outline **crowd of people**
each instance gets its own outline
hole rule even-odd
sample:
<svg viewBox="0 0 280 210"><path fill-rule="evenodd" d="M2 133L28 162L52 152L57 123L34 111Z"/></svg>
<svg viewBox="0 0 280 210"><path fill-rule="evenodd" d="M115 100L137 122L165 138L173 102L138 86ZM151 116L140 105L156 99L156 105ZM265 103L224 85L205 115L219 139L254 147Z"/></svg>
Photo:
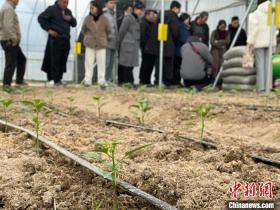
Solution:
<svg viewBox="0 0 280 210"><path fill-rule="evenodd" d="M146 9L144 4L140 1L136 1L133 5L127 5L123 10L123 14L116 20L115 15L116 0L106 0L105 6L98 1L90 1L90 13L84 18L81 31L84 37L83 44L85 48L85 76L83 82L84 86L91 86L94 69L96 63L98 71L98 84L104 88L113 82L113 73L115 58L118 53L118 67L117 76L119 85L128 83L134 84L133 68L139 66L139 53L141 52L142 59L139 77L140 83L148 86L159 84L160 41L158 39L158 25L161 21L159 12L151 9ZM181 4L177 1L172 1L169 10L165 11L164 21L168 28L168 34L167 39L164 43L163 68L163 86L194 86L199 87L210 84L217 75L223 63L223 55L229 48L240 26L238 16L233 17L229 26L224 19L219 21L215 30L211 34L207 22L210 15L206 12L201 12L199 16L193 19L189 14L181 11ZM41 13L38 18L39 25L48 33L48 37L42 69L47 74L48 86L58 86L63 85L63 75L67 70L66 66L70 48L70 33L71 27L76 27L77 22L68 6L68 0L58 0ZM26 59L19 45L21 37L18 18L15 9L19 0L6 0L0 12L0 38L2 47L5 51L6 61L3 83L6 90L10 88L15 69L17 69L16 84L25 86L24 77ZM264 1L259 7L257 11L249 17L249 38L243 28L234 46L247 46L256 49L258 75L262 75L257 84L263 86L265 78L265 58L268 54L268 44L263 34L269 33L265 23L265 8L268 1ZM155 79L151 78L155 68Z"/></svg>

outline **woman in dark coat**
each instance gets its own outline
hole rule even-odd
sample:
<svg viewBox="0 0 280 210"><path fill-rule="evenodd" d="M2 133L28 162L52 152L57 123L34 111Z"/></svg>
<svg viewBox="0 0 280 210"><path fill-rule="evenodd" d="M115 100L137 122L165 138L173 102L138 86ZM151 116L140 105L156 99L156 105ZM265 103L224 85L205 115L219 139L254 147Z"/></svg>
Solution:
<svg viewBox="0 0 280 210"><path fill-rule="evenodd" d="M144 7L143 3L139 2L134 5L132 14L125 16L120 28L119 32L120 52L119 59L118 80L119 84L123 84L127 83L134 84L133 72L133 68L139 65L139 60L140 38L140 21L139 19L142 14Z"/></svg>
<svg viewBox="0 0 280 210"><path fill-rule="evenodd" d="M176 44L176 49L174 63L173 83L175 85L181 85L181 79L180 72L182 60L181 51L182 46L186 43L188 39L191 35L191 28L190 19L190 15L186 13L184 13L180 16L179 21L180 21L179 30L179 37Z"/></svg>
<svg viewBox="0 0 280 210"><path fill-rule="evenodd" d="M217 27L215 31L212 32L211 39L211 44L212 48L211 49L211 53L213 57L214 61L213 63L215 68L218 71L223 63L223 56L226 51L227 51L227 47L230 42L230 36L226 28L227 25L225 20L220 20ZM217 75L218 72L214 72L214 75Z"/></svg>

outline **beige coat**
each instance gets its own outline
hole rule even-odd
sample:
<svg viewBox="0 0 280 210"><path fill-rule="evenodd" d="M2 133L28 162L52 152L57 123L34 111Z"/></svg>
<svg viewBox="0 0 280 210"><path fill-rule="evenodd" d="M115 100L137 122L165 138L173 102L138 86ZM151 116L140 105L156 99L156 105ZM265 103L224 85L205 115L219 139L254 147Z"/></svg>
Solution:
<svg viewBox="0 0 280 210"><path fill-rule="evenodd" d="M14 45L19 43L21 39L21 36L19 22L18 17L13 6L8 2L6 1L2 7L0 11L0 40L3 41L8 41L10 40Z"/></svg>
<svg viewBox="0 0 280 210"><path fill-rule="evenodd" d="M85 18L82 28L82 32L84 35L84 40L83 42L85 46L89 48L98 50L99 49L103 49L107 47L108 43L108 39L111 33L111 25L107 18L103 15L102 14L99 18L97 22L93 20L93 16L89 15Z"/></svg>

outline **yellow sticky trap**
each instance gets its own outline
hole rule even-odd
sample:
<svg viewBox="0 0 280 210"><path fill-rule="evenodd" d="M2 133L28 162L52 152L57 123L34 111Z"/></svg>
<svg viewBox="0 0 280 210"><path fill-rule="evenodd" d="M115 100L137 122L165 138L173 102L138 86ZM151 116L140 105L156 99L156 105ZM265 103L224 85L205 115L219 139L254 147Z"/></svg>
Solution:
<svg viewBox="0 0 280 210"><path fill-rule="evenodd" d="M74 54L81 54L81 42L74 42L73 51Z"/></svg>
<svg viewBox="0 0 280 210"><path fill-rule="evenodd" d="M166 24L159 24L158 27L158 40L161 41L167 41L168 35L168 25Z"/></svg>
<svg viewBox="0 0 280 210"><path fill-rule="evenodd" d="M269 27L271 25L272 11L272 5L271 2L268 6L268 16L267 23Z"/></svg>
<svg viewBox="0 0 280 210"><path fill-rule="evenodd" d="M278 0L276 3L275 19L275 26L279 27L280 25L280 3Z"/></svg>

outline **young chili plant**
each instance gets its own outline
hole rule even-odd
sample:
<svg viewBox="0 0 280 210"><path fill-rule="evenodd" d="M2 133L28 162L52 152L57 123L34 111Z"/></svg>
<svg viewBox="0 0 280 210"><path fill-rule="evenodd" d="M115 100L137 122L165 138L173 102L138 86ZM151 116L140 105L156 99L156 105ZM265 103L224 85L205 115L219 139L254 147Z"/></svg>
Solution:
<svg viewBox="0 0 280 210"><path fill-rule="evenodd" d="M148 113L152 108L152 106L150 106L150 104L148 100L144 99L140 100L139 100L133 105L131 105L131 108L133 108L137 109L139 113L138 112L137 118L140 124L143 126L145 125L145 120Z"/></svg>
<svg viewBox="0 0 280 210"><path fill-rule="evenodd" d="M119 208L117 192L118 175L119 169L124 160L128 158L132 155L152 145L153 144L148 144L142 145L132 148L128 150L123 154L121 159L118 160L116 157L116 153L118 145L122 142L116 139L114 139L110 141L98 141L96 142L97 146L95 150L91 152L83 153L82 155L86 158L93 159L106 165L107 169L107 172L102 175L105 177L110 177L112 181L113 199L113 210L118 210Z"/></svg>
<svg viewBox="0 0 280 210"><path fill-rule="evenodd" d="M0 103L2 106L4 111L5 127L4 131L6 134L7 130L7 109L15 102L11 99L3 98L0 99Z"/></svg>
<svg viewBox="0 0 280 210"><path fill-rule="evenodd" d="M98 117L100 120L101 116L101 111L102 107L106 104L104 102L103 104L104 97L100 96L94 96L93 99L96 103Z"/></svg>
<svg viewBox="0 0 280 210"><path fill-rule="evenodd" d="M211 111L210 107L207 107L203 105L200 105L195 111L196 113L200 115L201 119L201 132L200 137L202 141L203 139L205 127L205 121L206 119L209 115L210 109Z"/></svg>
<svg viewBox="0 0 280 210"><path fill-rule="evenodd" d="M40 117L40 114L45 105L45 104L42 100L38 99L33 99L35 100L27 101L23 101L22 103L27 106L31 107L35 112L35 116L34 114L32 121L35 127L36 135L36 144L37 152L39 153L40 146L39 137L39 133L42 125Z"/></svg>
<svg viewBox="0 0 280 210"><path fill-rule="evenodd" d="M73 113L75 109L74 105L75 99L75 97L71 96L69 97L67 97L67 99L69 103L69 113L72 114Z"/></svg>

